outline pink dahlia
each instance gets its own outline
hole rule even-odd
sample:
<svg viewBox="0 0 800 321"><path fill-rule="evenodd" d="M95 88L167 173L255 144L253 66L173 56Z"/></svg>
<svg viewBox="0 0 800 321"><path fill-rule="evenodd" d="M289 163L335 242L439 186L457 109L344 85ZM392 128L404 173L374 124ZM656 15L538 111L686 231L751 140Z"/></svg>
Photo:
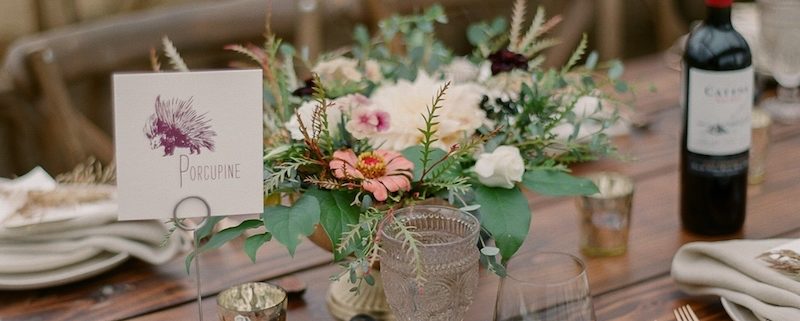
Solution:
<svg viewBox="0 0 800 321"><path fill-rule="evenodd" d="M365 152L357 156L351 149L334 151L334 158L329 164L335 177L340 179L359 180L363 189L373 194L377 201L385 201L389 192L408 191L411 186L410 181L414 164L397 152L385 150L378 150Z"/></svg>

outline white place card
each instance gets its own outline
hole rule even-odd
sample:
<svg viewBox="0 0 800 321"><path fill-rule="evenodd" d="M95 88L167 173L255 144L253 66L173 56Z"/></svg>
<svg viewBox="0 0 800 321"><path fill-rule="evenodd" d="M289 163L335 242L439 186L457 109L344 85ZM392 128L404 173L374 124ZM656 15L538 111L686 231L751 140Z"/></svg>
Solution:
<svg viewBox="0 0 800 321"><path fill-rule="evenodd" d="M262 74L260 70L130 74L115 74L113 78L116 162L120 220L158 219L171 218L177 204L187 197L194 197L180 206L179 217L205 216L207 212L204 205L197 198L203 199L209 204L211 215L227 215L261 213L263 209L263 139Z"/></svg>

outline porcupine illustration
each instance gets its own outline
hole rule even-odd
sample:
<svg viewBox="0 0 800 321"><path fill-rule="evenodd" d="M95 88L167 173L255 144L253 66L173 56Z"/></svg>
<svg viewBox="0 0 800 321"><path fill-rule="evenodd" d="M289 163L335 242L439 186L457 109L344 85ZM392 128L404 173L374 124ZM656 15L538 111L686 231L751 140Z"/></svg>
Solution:
<svg viewBox="0 0 800 321"><path fill-rule="evenodd" d="M199 154L202 147L214 152L214 142L212 137L216 136L209 123L211 119L207 119L205 114L198 114L193 107L193 96L186 100L175 98L163 101L159 95L155 101L155 113L150 116L144 128L144 134L150 141L151 149L164 148L164 156L172 156L176 148L188 148L191 154Z"/></svg>

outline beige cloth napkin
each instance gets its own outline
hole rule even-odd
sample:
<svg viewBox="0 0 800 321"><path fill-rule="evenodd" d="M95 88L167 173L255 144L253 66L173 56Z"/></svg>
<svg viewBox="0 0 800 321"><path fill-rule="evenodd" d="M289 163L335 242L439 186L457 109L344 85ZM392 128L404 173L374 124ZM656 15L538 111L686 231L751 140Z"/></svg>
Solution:
<svg viewBox="0 0 800 321"><path fill-rule="evenodd" d="M717 242L697 242L687 244L680 248L673 259L671 273L673 278L680 289L689 294L696 295L718 295L747 308L759 315L775 321L800 320L800 282L770 268L756 257L780 245L788 243L792 239L771 239L769 240L737 240Z"/></svg>

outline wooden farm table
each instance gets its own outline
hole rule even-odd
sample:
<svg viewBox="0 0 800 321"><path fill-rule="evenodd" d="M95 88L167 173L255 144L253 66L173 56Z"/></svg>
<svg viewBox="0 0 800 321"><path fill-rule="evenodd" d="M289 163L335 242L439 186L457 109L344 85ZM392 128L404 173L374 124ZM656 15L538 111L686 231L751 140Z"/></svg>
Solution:
<svg viewBox="0 0 800 321"><path fill-rule="evenodd" d="M636 185L629 249L626 255L608 258L587 258L578 253L578 220L573 198L552 198L529 194L533 217L530 236L518 255L528 255L537 250L563 251L578 255L586 262L598 320L674 320L671 309L690 303L702 320L730 320L716 297L692 297L679 292L669 276L670 265L673 255L680 246L691 241L742 238L800 237L800 220L797 215L800 195L800 126L774 126L765 184L750 187L746 225L740 235L707 239L681 231L678 210L678 167L681 112L679 106L679 72L668 68L659 55L629 61L626 65L626 77L637 89L636 114L651 121L650 126L616 140L626 160L606 160L588 163L573 168L579 175L602 170L618 171L634 177ZM100 276L70 285L36 291L0 292L0 321L20 320L196 320L193 281L185 274L182 257L162 266L150 266L134 259ZM260 250L257 264L252 264L241 250L241 240L203 256L203 309L207 320L216 320L215 295L227 287L247 281L268 280L290 275L300 278L309 285L302 300L290 301L288 316L289 321L333 320L326 310L324 299L329 277L338 271L339 267L330 263L331 255L308 242L301 244L293 260L282 247L271 244ZM479 290L466 319L472 321L491 321L498 278L482 270Z"/></svg>

